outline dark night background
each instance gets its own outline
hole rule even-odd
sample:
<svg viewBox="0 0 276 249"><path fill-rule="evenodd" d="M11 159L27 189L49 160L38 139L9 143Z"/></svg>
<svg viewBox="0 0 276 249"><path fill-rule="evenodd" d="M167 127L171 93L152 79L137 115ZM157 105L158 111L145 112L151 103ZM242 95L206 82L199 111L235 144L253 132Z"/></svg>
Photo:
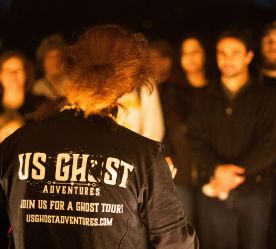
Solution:
<svg viewBox="0 0 276 249"><path fill-rule="evenodd" d="M197 32L207 36L211 39L221 30L229 27L242 28L249 28L253 33L256 38L266 23L276 19L276 0L160 0L115 0L111 1L103 0L0 0L0 26L1 48L21 48L32 57L40 41L45 36L57 32L62 33L68 40L76 32L80 31L84 28L91 25L109 22L121 24L131 28L136 31L142 31L149 39L160 38L165 38L175 43L185 34L191 32Z"/></svg>

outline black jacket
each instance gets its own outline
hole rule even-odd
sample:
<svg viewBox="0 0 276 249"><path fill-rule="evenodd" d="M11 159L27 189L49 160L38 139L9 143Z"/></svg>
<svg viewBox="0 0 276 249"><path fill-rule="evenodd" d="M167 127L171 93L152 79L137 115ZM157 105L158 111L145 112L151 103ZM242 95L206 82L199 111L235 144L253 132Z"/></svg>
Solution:
<svg viewBox="0 0 276 249"><path fill-rule="evenodd" d="M236 164L246 169L248 176L252 176L267 169L276 157L276 145L275 126L276 108L274 96L265 88L259 84L251 80L248 84L243 87L231 101L228 97L221 84L213 85L209 87L207 91L198 98L195 108L191 115L188 132L192 153L198 167L199 178L203 183L208 181L216 165L222 163L229 163Z"/></svg>
<svg viewBox="0 0 276 249"><path fill-rule="evenodd" d="M175 193L170 173L164 159L161 144L142 137L131 131L118 125L109 118L93 117L85 119L81 114L75 115L74 111L63 111L39 123L31 124L20 129L2 143L0 157L0 185L4 191L16 249L50 248L55 249L64 248L69 249L78 248L82 249L99 248L109 249L120 248L135 249L139 248L140 240L139 236L141 228L145 224L152 246L159 248L196 248L196 237L193 229L186 224L184 213Z"/></svg>

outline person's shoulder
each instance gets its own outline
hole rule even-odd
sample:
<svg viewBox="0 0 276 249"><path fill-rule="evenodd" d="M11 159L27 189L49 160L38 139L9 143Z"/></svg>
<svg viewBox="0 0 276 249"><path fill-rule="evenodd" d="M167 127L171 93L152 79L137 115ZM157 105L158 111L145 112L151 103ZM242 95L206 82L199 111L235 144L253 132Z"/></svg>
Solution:
<svg viewBox="0 0 276 249"><path fill-rule="evenodd" d="M47 101L49 101L49 97L48 99L46 96L39 94L35 94L31 92L28 92L26 95L26 99L28 102L35 103L43 103Z"/></svg>
<svg viewBox="0 0 276 249"><path fill-rule="evenodd" d="M254 92L254 95L258 96L263 99L265 99L269 101L275 99L275 93L268 87L257 80L255 79L253 79L251 85L252 85L251 88L252 92Z"/></svg>
<svg viewBox="0 0 276 249"><path fill-rule="evenodd" d="M265 110L265 114L267 112L275 113L276 107L276 102L275 93L270 89L256 80L251 82L251 85L247 96L248 96L247 100L249 104L254 106L259 110L262 112Z"/></svg>
<svg viewBox="0 0 276 249"><path fill-rule="evenodd" d="M20 147L19 144L25 143L27 142L29 137L24 137L25 131L29 125L30 124L27 124L19 128L10 135L3 140L0 145L1 155L1 161L5 159L3 158L9 158L10 154L11 154L15 151Z"/></svg>
<svg viewBox="0 0 276 249"><path fill-rule="evenodd" d="M119 125L117 125L117 134L119 135L126 136L129 140L130 141L137 143L140 143L145 144L151 146L160 146L161 143L157 141L150 139L139 134L123 126Z"/></svg>
<svg viewBox="0 0 276 249"><path fill-rule="evenodd" d="M137 152L140 151L162 152L163 148L163 144L157 141L150 139L139 134L127 128L117 124L116 133L120 141L125 144L128 148L133 149L135 149Z"/></svg>
<svg viewBox="0 0 276 249"><path fill-rule="evenodd" d="M10 135L6 138L5 138L1 144L1 145L5 146L6 144L10 144L16 142L16 141L22 139L20 138L24 137L24 134L30 130L34 125L34 123L27 123L16 130Z"/></svg>
<svg viewBox="0 0 276 249"><path fill-rule="evenodd" d="M2 142L2 144L9 143L19 143L21 140L26 143L29 141L38 134L43 131L47 130L48 124L54 122L51 120L56 120L57 118L58 112L57 114L53 114L53 115L42 120L33 120L32 122L28 122L26 123L15 131Z"/></svg>
<svg viewBox="0 0 276 249"><path fill-rule="evenodd" d="M43 89L47 88L47 82L46 84L47 80L44 78L38 78L40 79L36 80L32 88L32 91L36 94L38 94L42 91L40 90L45 90Z"/></svg>

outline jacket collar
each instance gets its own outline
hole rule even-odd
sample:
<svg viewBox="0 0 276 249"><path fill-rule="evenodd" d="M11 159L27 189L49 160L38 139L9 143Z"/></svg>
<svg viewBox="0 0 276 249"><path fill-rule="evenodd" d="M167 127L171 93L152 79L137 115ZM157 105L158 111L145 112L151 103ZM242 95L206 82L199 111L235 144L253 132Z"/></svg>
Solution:
<svg viewBox="0 0 276 249"><path fill-rule="evenodd" d="M227 91L223 85L224 84L220 81L222 80L216 80L212 85L211 83L207 89L207 90L209 93L221 96L228 98L227 96L228 96L226 92ZM238 96L242 95L245 93L246 93L252 89L258 83L251 77L250 77L247 83L243 86L241 88L236 94L234 97L235 98Z"/></svg>

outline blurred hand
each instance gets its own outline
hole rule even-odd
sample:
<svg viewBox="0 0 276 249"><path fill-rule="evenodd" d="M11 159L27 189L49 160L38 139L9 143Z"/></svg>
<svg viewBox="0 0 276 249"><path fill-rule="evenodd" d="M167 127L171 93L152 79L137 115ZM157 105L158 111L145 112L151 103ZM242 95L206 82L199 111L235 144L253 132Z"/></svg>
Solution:
<svg viewBox="0 0 276 249"><path fill-rule="evenodd" d="M177 169L174 165L171 158L168 156L164 158L166 159L165 160L171 172L173 180L175 178L177 171Z"/></svg>
<svg viewBox="0 0 276 249"><path fill-rule="evenodd" d="M224 191L229 192L229 191L234 189L244 182L245 181L244 172L245 174L245 169L239 166L232 164L221 164L217 166L215 170L213 179L213 184L216 185L217 189L221 191Z"/></svg>
<svg viewBox="0 0 276 249"><path fill-rule="evenodd" d="M245 177L243 175L245 171L245 169L236 165L230 164L222 164L217 166L215 170L214 175L210 180L209 183L205 184L202 188L203 193L208 196L211 197L215 197L221 200L225 200L229 197L229 192L237 187L245 181Z"/></svg>

